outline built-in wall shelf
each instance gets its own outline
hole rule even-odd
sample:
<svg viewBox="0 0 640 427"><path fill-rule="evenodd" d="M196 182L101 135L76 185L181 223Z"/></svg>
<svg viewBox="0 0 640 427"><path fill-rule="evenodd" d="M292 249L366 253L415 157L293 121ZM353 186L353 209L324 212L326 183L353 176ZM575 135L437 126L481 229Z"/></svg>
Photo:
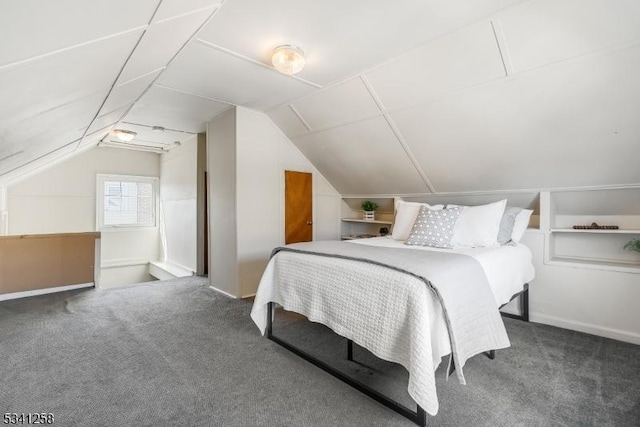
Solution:
<svg viewBox="0 0 640 427"><path fill-rule="evenodd" d="M392 228L394 213L394 198L388 197L383 198L375 197L345 197L342 199L341 220L341 236L342 240L348 240L366 237L380 236L382 229L386 229L389 234ZM375 220L364 220L361 205L364 200L369 200L378 204L378 208L375 213Z"/></svg>
<svg viewBox="0 0 640 427"><path fill-rule="evenodd" d="M545 243L545 264L581 268L587 268L632 273L640 273L640 254L624 248L632 239L640 238L640 186L627 186L615 188L589 188L582 190L563 190L540 192L541 210L540 230L546 234ZM618 229L574 229L573 225L587 225L593 223L618 226Z"/></svg>
<svg viewBox="0 0 640 427"><path fill-rule="evenodd" d="M393 224L393 222L388 220L368 220L353 218L342 218L342 221L349 222L363 223L376 224L384 224L389 225Z"/></svg>
<svg viewBox="0 0 640 427"><path fill-rule="evenodd" d="M640 234L640 229L589 229L555 228L550 230L551 233L585 233L608 234Z"/></svg>
<svg viewBox="0 0 640 427"><path fill-rule="evenodd" d="M576 258L571 258L553 257L545 264L550 265L554 265L570 267L594 269L600 270L617 271L632 273L640 273L640 263L602 260L585 258L586 259Z"/></svg>
<svg viewBox="0 0 640 427"><path fill-rule="evenodd" d="M373 235L365 234L363 235L345 235L341 236L341 240L353 240L365 238L377 237L377 235Z"/></svg>

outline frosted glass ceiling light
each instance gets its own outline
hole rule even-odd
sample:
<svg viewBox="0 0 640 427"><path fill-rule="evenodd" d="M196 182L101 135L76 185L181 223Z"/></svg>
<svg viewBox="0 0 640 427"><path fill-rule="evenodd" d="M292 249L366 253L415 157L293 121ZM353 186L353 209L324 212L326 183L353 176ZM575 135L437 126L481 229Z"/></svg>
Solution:
<svg viewBox="0 0 640 427"><path fill-rule="evenodd" d="M272 56L272 63L275 69L284 74L291 75L298 73L304 68L305 64L304 52L300 48L290 45L281 45L274 48Z"/></svg>
<svg viewBox="0 0 640 427"><path fill-rule="evenodd" d="M112 132L117 138L119 140L123 142L128 142L132 141L137 134L136 132L120 129L116 129Z"/></svg>

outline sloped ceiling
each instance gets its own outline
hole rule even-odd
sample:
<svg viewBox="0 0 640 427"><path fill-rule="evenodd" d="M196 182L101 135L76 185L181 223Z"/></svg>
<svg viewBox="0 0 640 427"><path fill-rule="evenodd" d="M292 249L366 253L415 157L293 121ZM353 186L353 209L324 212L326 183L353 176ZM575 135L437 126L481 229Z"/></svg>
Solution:
<svg viewBox="0 0 640 427"><path fill-rule="evenodd" d="M137 131L137 148L171 149L178 142L206 129L207 121L234 105L266 112L340 193L347 194L413 194L526 189L640 183L640 125L640 3L636 0L482 0L471 1L401 0L390 2L366 0L225 0L60 0L53 2L0 0L0 26L3 30L0 63L0 182L111 138L109 132L116 127ZM286 77L269 66L270 51L279 44L299 44L306 53L307 65L299 75Z"/></svg>

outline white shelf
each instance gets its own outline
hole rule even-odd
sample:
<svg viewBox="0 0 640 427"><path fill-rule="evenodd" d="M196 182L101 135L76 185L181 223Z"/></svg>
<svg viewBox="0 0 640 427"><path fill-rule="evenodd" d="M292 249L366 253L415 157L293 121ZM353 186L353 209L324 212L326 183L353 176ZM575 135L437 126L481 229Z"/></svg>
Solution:
<svg viewBox="0 0 640 427"><path fill-rule="evenodd" d="M347 222L365 223L374 224L378 224L391 225L393 221L377 220L368 220L352 218L342 218L342 221Z"/></svg>
<svg viewBox="0 0 640 427"><path fill-rule="evenodd" d="M366 238L379 237L379 236L371 234L372 235L367 234L365 235L347 235L341 236L341 240L349 240L362 239Z"/></svg>
<svg viewBox="0 0 640 427"><path fill-rule="evenodd" d="M541 228L547 235L545 239L545 264L567 267L627 273L640 274L640 257L623 248L629 241L640 236L640 186L626 186L628 187L545 191L540 193ZM620 229L605 229L573 228L574 224L587 225L591 224L616 225Z"/></svg>
<svg viewBox="0 0 640 427"><path fill-rule="evenodd" d="M549 231L555 233L585 233L608 234L640 234L640 230L628 229L584 229L562 228L554 228Z"/></svg>
<svg viewBox="0 0 640 427"><path fill-rule="evenodd" d="M545 264L550 265L564 266L568 267L583 268L634 273L640 273L640 263L617 261L590 259L575 258L553 257Z"/></svg>

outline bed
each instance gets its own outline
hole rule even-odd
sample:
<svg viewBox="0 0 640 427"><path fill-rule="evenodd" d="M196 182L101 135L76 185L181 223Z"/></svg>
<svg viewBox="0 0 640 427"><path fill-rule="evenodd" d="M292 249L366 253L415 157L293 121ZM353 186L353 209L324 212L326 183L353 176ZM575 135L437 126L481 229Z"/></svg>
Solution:
<svg viewBox="0 0 640 427"><path fill-rule="evenodd" d="M289 245L275 249L260 282L250 316L263 334L420 425L426 425L426 413L435 415L439 408L435 383L435 371L444 359L448 364L447 375L455 373L460 383L465 384L463 369L465 361L477 354L487 352L491 354L510 345L499 311L501 307L520 294L526 297L529 283L535 276L530 249L521 244L486 247L462 247L450 249L408 245L389 236L348 241L312 242ZM418 407L415 412L357 382L274 335L273 328L274 304L307 317L310 321L322 323L348 340L348 359L352 359L352 342L362 346L381 359L401 364L409 373L408 392Z"/></svg>

